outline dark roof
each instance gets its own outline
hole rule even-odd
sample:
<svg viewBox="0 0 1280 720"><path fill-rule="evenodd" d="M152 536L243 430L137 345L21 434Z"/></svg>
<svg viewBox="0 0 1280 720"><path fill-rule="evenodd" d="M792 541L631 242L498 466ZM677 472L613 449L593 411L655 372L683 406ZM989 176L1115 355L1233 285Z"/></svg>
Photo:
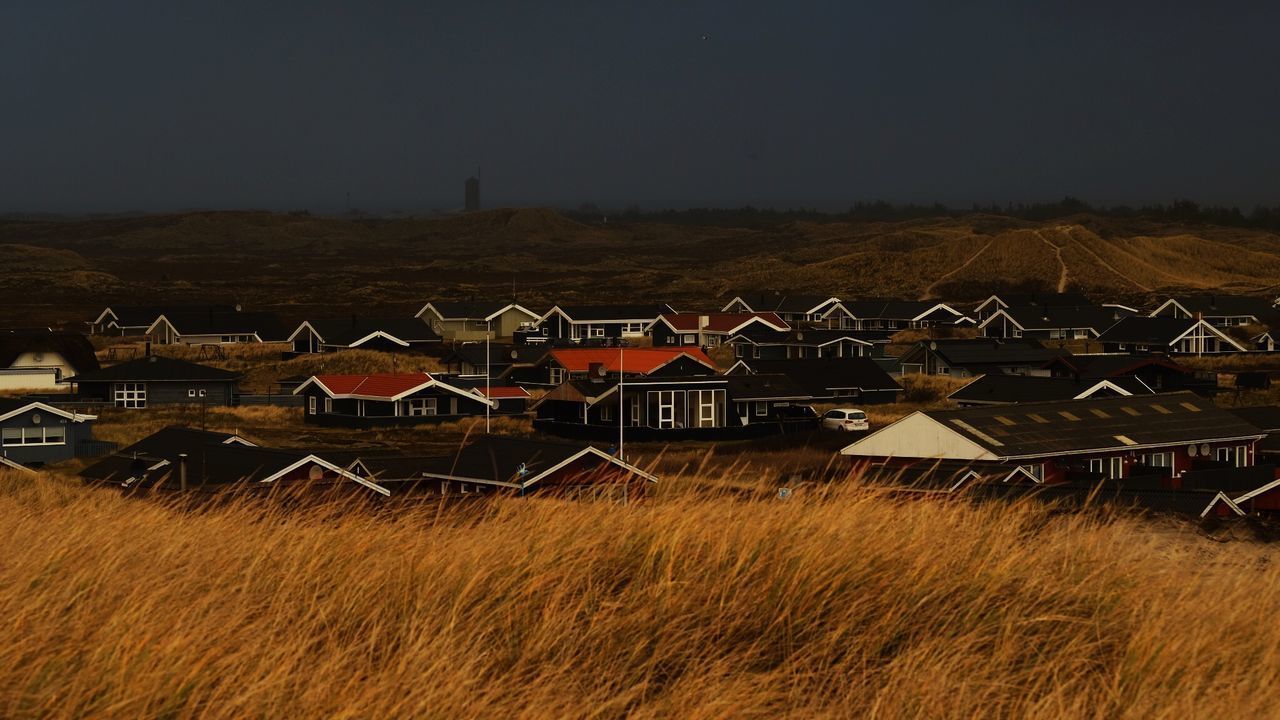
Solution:
<svg viewBox="0 0 1280 720"><path fill-rule="evenodd" d="M222 443L236 436L230 433L204 430L176 425L168 426L137 442L122 449L121 453L135 453L165 457L170 455L174 457L183 452L189 452L191 448L208 443Z"/></svg>
<svg viewBox="0 0 1280 720"><path fill-rule="evenodd" d="M922 412L937 422L981 446L998 457L1038 456L1142 446L1199 442L1207 440L1255 436L1263 434L1259 429L1193 393L1181 392L1156 396L1114 397L947 410L927 410Z"/></svg>
<svg viewBox="0 0 1280 720"><path fill-rule="evenodd" d="M1118 377L1133 374L1145 368L1156 366L1189 376L1196 374L1193 370L1177 363L1164 355L1134 355L1109 353L1107 354L1087 354L1063 356L1050 361L1046 367L1057 367L1073 372L1082 378L1093 378L1098 379Z"/></svg>
<svg viewBox="0 0 1280 720"><path fill-rule="evenodd" d="M510 301L494 300L471 300L467 301L432 301L428 303L445 319L484 319L516 303Z"/></svg>
<svg viewBox="0 0 1280 720"><path fill-rule="evenodd" d="M428 324L417 318L369 318L352 317L348 318L329 318L306 321L321 338L324 343L330 345L347 346L379 331L406 342L438 342L442 339Z"/></svg>
<svg viewBox="0 0 1280 720"><path fill-rule="evenodd" d="M1045 292L1041 293L1033 292L995 293L994 297L998 298L1005 306L1012 307L1034 306L1063 307L1071 307L1086 306L1091 304L1089 300L1084 294L1077 291L1067 291L1065 292ZM983 301L990 300L990 296Z"/></svg>
<svg viewBox="0 0 1280 720"><path fill-rule="evenodd" d="M1271 299L1254 296L1202 293L1169 297L1193 315L1197 313L1207 316L1239 316L1252 315L1260 318L1268 315L1275 314L1276 310Z"/></svg>
<svg viewBox="0 0 1280 720"><path fill-rule="evenodd" d="M1093 305L1048 307L1036 305L1032 306L1011 306L1002 310L1024 329L1089 328L1101 333L1127 315L1116 309Z"/></svg>
<svg viewBox="0 0 1280 720"><path fill-rule="evenodd" d="M177 311L164 313L164 317L177 331L180 335L224 335L257 334L262 341L278 341L286 339L289 334L277 315L271 312L221 312L213 310L205 311Z"/></svg>
<svg viewBox="0 0 1280 720"><path fill-rule="evenodd" d="M1280 431L1280 406L1257 406L1249 407L1228 408L1228 412L1249 423L1267 431Z"/></svg>
<svg viewBox="0 0 1280 720"><path fill-rule="evenodd" d="M747 305L751 311L759 312L806 313L832 300L834 296L812 294L790 293L779 291L751 292L739 293L734 296Z"/></svg>
<svg viewBox="0 0 1280 720"><path fill-rule="evenodd" d="M22 353L58 353L78 372L96 371L100 366L93 347L87 337L79 333L47 330L0 330L0 367L9 367Z"/></svg>
<svg viewBox="0 0 1280 720"><path fill-rule="evenodd" d="M1037 341L1028 339L1016 340L1002 340L983 338L970 339L944 339L920 342L903 357L927 350L935 352L950 365L960 367L1013 364L1018 365L1037 365L1046 363L1057 357L1070 355L1070 351L1060 348L1047 348Z"/></svg>
<svg viewBox="0 0 1280 720"><path fill-rule="evenodd" d="M753 326L734 334L729 340L730 343L741 339L759 345L784 345L814 347L845 339L849 339L867 343L872 343L883 340L883 334L865 333L850 330L828 329L808 329L785 331L778 331L763 327Z"/></svg>
<svg viewBox="0 0 1280 720"><path fill-rule="evenodd" d="M856 300L846 300L841 303L853 316L860 319L873 318L909 320L914 318L942 303L935 301L925 301L890 299L860 299Z"/></svg>
<svg viewBox="0 0 1280 720"><path fill-rule="evenodd" d="M504 483L519 483L522 479L539 474L575 456L591 446L585 444L550 440L501 436L486 436L473 441L449 454L426 457L382 456L361 457L361 462L376 481L393 480L411 481L427 474L465 481Z"/></svg>
<svg viewBox="0 0 1280 720"><path fill-rule="evenodd" d="M195 304L191 305L112 305L102 311L110 309L117 319L117 325L124 327L145 327L150 325L161 315L181 315L199 313L231 313L237 310L236 305L220 304Z"/></svg>
<svg viewBox="0 0 1280 720"><path fill-rule="evenodd" d="M745 374L724 376L729 397L735 400L798 399L810 399L814 395L791 377L785 374L774 373L770 374Z"/></svg>
<svg viewBox="0 0 1280 720"><path fill-rule="evenodd" d="M675 311L668 304L624 304L622 305L557 305L560 311L574 321L640 320L645 319L652 320L663 314Z"/></svg>
<svg viewBox="0 0 1280 720"><path fill-rule="evenodd" d="M1080 380L1064 377L1045 377L995 373L982 376L949 395L949 399L963 403L1006 404L1074 399L1082 393L1103 382L1108 382L1134 395L1152 394L1153 390L1134 377Z"/></svg>
<svg viewBox="0 0 1280 720"><path fill-rule="evenodd" d="M154 382L177 381L231 382L241 377L236 373L183 360L152 355L140 358L86 373L82 373L63 381L70 382Z"/></svg>
<svg viewBox="0 0 1280 720"><path fill-rule="evenodd" d="M490 343L486 353L486 344L482 342L468 342L454 346L452 352L443 358L447 362L465 362L472 365L481 366L487 362L493 367L504 368L513 364L536 365L551 348L544 345L519 345Z"/></svg>
<svg viewBox="0 0 1280 720"><path fill-rule="evenodd" d="M903 388L873 359L866 357L846 358L794 359L790 360L745 360L741 362L755 374L780 374L788 376L808 394L814 397L830 396L833 389L859 389L864 392L875 391L898 391Z"/></svg>
<svg viewBox="0 0 1280 720"><path fill-rule="evenodd" d="M1197 321L1193 319L1182 319L1167 317L1132 316L1121 320L1100 335L1098 341L1105 342L1131 343L1162 346L1169 346L1180 336L1186 333Z"/></svg>

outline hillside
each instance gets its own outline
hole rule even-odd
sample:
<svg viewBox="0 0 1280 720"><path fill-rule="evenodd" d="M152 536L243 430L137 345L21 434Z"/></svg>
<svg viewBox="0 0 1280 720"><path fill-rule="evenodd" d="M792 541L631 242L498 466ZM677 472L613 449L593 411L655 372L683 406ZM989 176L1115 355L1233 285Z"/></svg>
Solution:
<svg viewBox="0 0 1280 720"><path fill-rule="evenodd" d="M711 299L739 287L776 288L845 295L884 295L972 300L996 289L1079 289L1102 298L1138 301L1163 289L1200 287L1251 293L1275 286L1280 273L1280 236L1268 232L1211 226L1181 226L1083 215L1041 224L1004 217L983 215L894 222L792 222L762 229L649 223L584 225L545 209L509 209L437 218L358 220L249 212L218 212L77 221L0 221L0 244L11 261L0 275L0 299L6 321L27 317L47 322L100 308L104 300L237 301L247 305L281 307L288 316L372 308L397 313L416 311L426 299L516 294L525 303L541 306L557 301L663 298L698 308L715 304Z"/></svg>
<svg viewBox="0 0 1280 720"><path fill-rule="evenodd" d="M0 546L6 559L0 601L7 622L0 634L0 715L7 717L845 717L1259 717L1273 715L1280 693L1272 681L1280 632L1268 619L1280 610L1280 588L1267 546L1254 542L1204 538L1189 528L1102 514L1057 515L1037 504L940 502L894 499L864 488L801 488L784 503L768 488L734 498L687 494L673 478L646 504L629 506L514 499L444 509L428 505L369 515L350 507L304 509L240 505L190 512L52 480L0 476Z"/></svg>

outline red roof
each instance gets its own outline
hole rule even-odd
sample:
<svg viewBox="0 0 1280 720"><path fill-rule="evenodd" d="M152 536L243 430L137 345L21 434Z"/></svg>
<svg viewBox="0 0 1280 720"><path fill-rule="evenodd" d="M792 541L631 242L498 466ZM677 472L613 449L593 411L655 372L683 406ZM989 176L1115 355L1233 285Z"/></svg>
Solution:
<svg viewBox="0 0 1280 720"><path fill-rule="evenodd" d="M373 397L392 398L434 380L428 373L420 373L349 375L316 375L315 379L335 395L359 395Z"/></svg>
<svg viewBox="0 0 1280 720"><path fill-rule="evenodd" d="M781 329L789 329L789 325L773 312L761 313L711 313L707 314L687 313L665 314L660 317L668 322L675 330L683 332L696 332L700 330L725 333L733 332L745 324L753 320L759 320ZM705 326L700 327L702 317L708 318Z"/></svg>
<svg viewBox="0 0 1280 720"><path fill-rule="evenodd" d="M623 370L628 373L649 374L684 354L714 370L715 366L702 350L691 348L628 348L620 350L616 348L567 348L551 350L550 354L562 367L571 372L587 372L592 364L601 363L608 372L617 372L621 361Z"/></svg>

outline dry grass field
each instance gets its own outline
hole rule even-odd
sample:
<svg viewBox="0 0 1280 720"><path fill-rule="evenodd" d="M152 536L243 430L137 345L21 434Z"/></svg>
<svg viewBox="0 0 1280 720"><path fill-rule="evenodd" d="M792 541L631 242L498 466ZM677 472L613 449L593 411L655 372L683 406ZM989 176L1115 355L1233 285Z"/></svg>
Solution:
<svg viewBox="0 0 1280 720"><path fill-rule="evenodd" d="M999 289L1080 289L1106 299L1140 301L1165 288L1252 292L1274 287L1280 274L1280 236L1268 232L1206 225L1185 226L1083 215L1042 223L986 215L887 222L793 222L762 228L669 225L653 222L586 225L543 209L506 209L458 216L389 220L326 218L253 212L215 212L74 221L0 221L0 247L13 262L13 271L0 273L0 322L81 322L109 301L238 302L255 309L276 309L290 322L309 316L381 313L410 317L428 300L511 296L539 310L558 302L664 299L691 310L712 308L723 293L749 287L852 296L936 297L954 300L975 300Z"/></svg>
<svg viewBox="0 0 1280 720"><path fill-rule="evenodd" d="M1008 505L895 499L853 483L803 488L783 502L767 487L749 495L693 492L687 478L672 478L643 504L628 506L508 499L454 507L417 506L390 515L323 506L284 512L262 503L191 511L51 479L0 476L1 573L0 714L5 717L202 718L289 717L1039 717L1202 718L1271 716L1280 700L1273 678L1280 665L1280 631L1269 619L1280 611L1280 578L1267 546L1109 513L1058 515L1035 503Z"/></svg>

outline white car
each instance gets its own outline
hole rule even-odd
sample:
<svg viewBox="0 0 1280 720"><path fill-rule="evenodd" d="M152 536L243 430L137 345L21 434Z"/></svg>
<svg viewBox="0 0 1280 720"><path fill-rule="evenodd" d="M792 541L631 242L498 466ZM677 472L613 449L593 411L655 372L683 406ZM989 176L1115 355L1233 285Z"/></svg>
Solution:
<svg viewBox="0 0 1280 720"><path fill-rule="evenodd" d="M821 423L823 429L851 432L865 432L869 430L869 422L864 411L851 408L832 409L824 414Z"/></svg>

